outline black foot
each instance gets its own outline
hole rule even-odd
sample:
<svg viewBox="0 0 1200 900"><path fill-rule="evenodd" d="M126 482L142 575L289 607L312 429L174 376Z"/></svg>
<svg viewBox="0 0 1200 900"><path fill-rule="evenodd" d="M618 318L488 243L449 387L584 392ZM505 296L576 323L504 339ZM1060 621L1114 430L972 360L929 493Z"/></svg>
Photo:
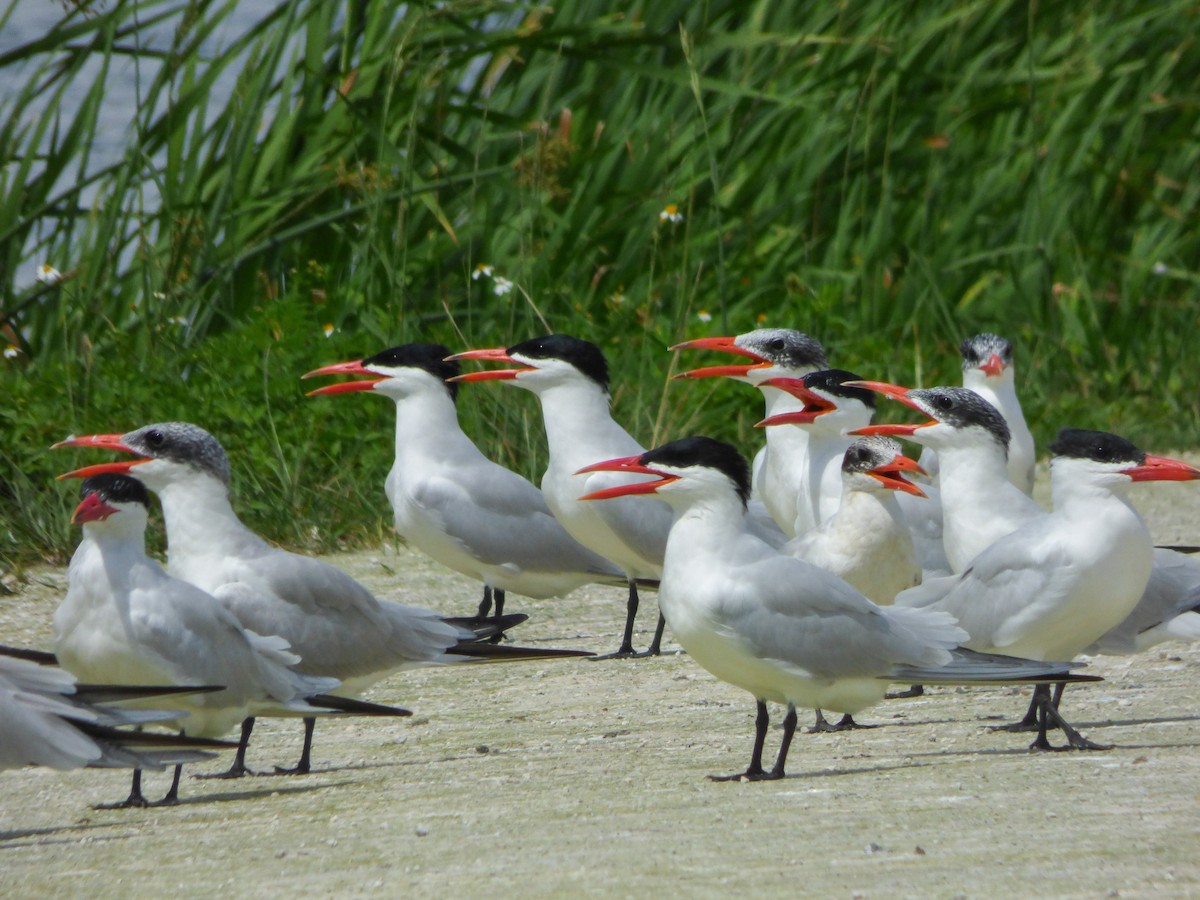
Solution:
<svg viewBox="0 0 1200 900"><path fill-rule="evenodd" d="M252 776L261 774L245 767L244 765L235 763L228 770L218 773L213 773L193 774L191 777L198 780L235 779L241 778L248 775Z"/></svg>
<svg viewBox="0 0 1200 900"><path fill-rule="evenodd" d="M152 802L145 799L142 795L138 794L118 803L93 805L91 809L99 811L138 808L154 808L175 806L179 804L178 797L169 795L161 800Z"/></svg>
<svg viewBox="0 0 1200 900"><path fill-rule="evenodd" d="M815 724L806 731L811 734L820 733L834 733L852 730L862 730L876 728L878 725L863 725L856 722L850 714L846 714L836 723L831 723L826 720L820 710L817 710Z"/></svg>
<svg viewBox="0 0 1200 900"><path fill-rule="evenodd" d="M1040 735L1029 746L1029 751L1049 751L1060 752L1076 750L1087 751L1105 751L1113 749L1113 745L1104 745L1096 743L1084 737L1071 727L1066 733L1067 743L1060 746L1051 745L1044 735Z"/></svg>
<svg viewBox="0 0 1200 900"><path fill-rule="evenodd" d="M839 722L832 726L834 731L861 730L865 730L880 727L877 725L865 725L856 722L850 714L845 714Z"/></svg>
<svg viewBox="0 0 1200 900"><path fill-rule="evenodd" d="M923 696L925 692L922 685L912 685L908 690L885 694L885 699L891 700L894 699L900 699Z"/></svg>
<svg viewBox="0 0 1200 900"><path fill-rule="evenodd" d="M1079 735L1078 741L1070 741L1066 744L1059 746L1052 745L1047 741L1040 738L1031 743L1029 747L1029 751L1047 751L1060 752L1077 750L1098 751L1105 751L1113 749L1113 745L1103 745L1095 743Z"/></svg>
<svg viewBox="0 0 1200 900"><path fill-rule="evenodd" d="M639 652L630 647L622 647L612 653L587 657L592 662L615 659L632 659L643 658L651 655L649 650Z"/></svg>
<svg viewBox="0 0 1200 900"><path fill-rule="evenodd" d="M989 730L993 732L1021 733L1028 732L1033 732L1038 730L1038 722L1034 721L1021 720L1021 721L1000 726L990 726Z"/></svg>
<svg viewBox="0 0 1200 900"><path fill-rule="evenodd" d="M708 780L715 782L753 782L779 780L784 777L783 773L773 770L769 772L761 770L749 771L737 774L725 776L711 775L707 776Z"/></svg>
<svg viewBox="0 0 1200 900"><path fill-rule="evenodd" d="M290 768L275 766L273 771L268 773L256 773L267 777L302 775L311 773L311 766L306 762Z"/></svg>
<svg viewBox="0 0 1200 900"><path fill-rule="evenodd" d="M139 796L137 797L130 797L123 801L117 803L105 804L96 804L92 806L92 809L97 811L114 810L134 808L147 808L153 805L143 797Z"/></svg>

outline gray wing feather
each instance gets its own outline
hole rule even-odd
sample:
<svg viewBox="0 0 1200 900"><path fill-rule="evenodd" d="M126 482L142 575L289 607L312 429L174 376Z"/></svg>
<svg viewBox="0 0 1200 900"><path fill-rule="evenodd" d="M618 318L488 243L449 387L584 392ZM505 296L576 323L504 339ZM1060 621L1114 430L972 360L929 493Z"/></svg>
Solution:
<svg viewBox="0 0 1200 900"><path fill-rule="evenodd" d="M511 565L523 571L572 572L587 575L622 577L621 569L576 542L553 516L540 490L523 478L499 465L488 471L495 477L474 479L467 485L460 480L437 477L428 479L412 492L412 498L439 526L442 531L458 541L464 550L482 563L492 566Z"/></svg>

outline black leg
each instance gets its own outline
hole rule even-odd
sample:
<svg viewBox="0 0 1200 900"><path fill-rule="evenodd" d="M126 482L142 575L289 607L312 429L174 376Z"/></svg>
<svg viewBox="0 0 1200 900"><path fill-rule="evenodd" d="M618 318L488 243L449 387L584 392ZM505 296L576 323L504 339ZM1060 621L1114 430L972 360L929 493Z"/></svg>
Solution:
<svg viewBox="0 0 1200 900"><path fill-rule="evenodd" d="M906 690L893 693L886 694L884 699L901 699L922 696L924 695L923 685L912 685L912 686Z"/></svg>
<svg viewBox="0 0 1200 900"><path fill-rule="evenodd" d="M493 595L495 603L495 616L502 616L505 600L505 591L498 589L493 589Z"/></svg>
<svg viewBox="0 0 1200 900"><path fill-rule="evenodd" d="M479 605L477 614L480 618L488 616L492 605L492 590L489 586L485 585L483 591L483 595Z"/></svg>
<svg viewBox="0 0 1200 900"><path fill-rule="evenodd" d="M794 705L789 704L787 714L783 722L783 735L780 747L774 767L766 776L765 780L777 780L785 777L785 762L797 726L798 718Z"/></svg>
<svg viewBox="0 0 1200 900"><path fill-rule="evenodd" d="M720 782L746 780L762 780L766 774L762 768L762 754L769 723L769 715L765 701L758 700L756 707L755 738L750 764L745 772L727 776L708 776L709 780Z"/></svg>
<svg viewBox="0 0 1200 900"><path fill-rule="evenodd" d="M632 635L639 603L638 593L635 581L631 577L628 582L627 616L621 645L616 652L589 658L595 661L621 658L626 659L637 657L632 645Z"/></svg>
<svg viewBox="0 0 1200 900"><path fill-rule="evenodd" d="M665 628L665 618L660 611L657 623L654 638L645 655L652 656L657 656L661 655L661 643Z"/></svg>
<svg viewBox="0 0 1200 900"><path fill-rule="evenodd" d="M815 721L813 726L807 730L810 733L828 733L837 730L825 718L821 709L817 708L815 711Z"/></svg>
<svg viewBox="0 0 1200 900"><path fill-rule="evenodd" d="M132 808L145 808L151 805L143 795L141 788L142 773L140 769L134 769L132 779L131 790L127 799L121 802L108 804L98 804L92 807L96 810L110 810Z"/></svg>
<svg viewBox="0 0 1200 900"><path fill-rule="evenodd" d="M1052 701L1053 708L1057 711L1060 707L1061 699L1065 690L1066 682L1059 682L1055 684L1055 689Z"/></svg>
<svg viewBox="0 0 1200 900"><path fill-rule="evenodd" d="M1061 692L1057 685L1053 699L1048 685L1040 685L1035 690L1035 696L1041 696L1041 705L1039 716L1039 731L1037 739L1030 745L1030 750L1054 750L1058 751L1075 750L1103 751L1111 749L1111 745L1102 745L1091 741L1083 736L1067 722L1056 707L1054 701L1061 700ZM1065 746L1055 747L1050 744L1046 736L1046 731L1052 721L1063 732L1068 742Z"/></svg>
<svg viewBox="0 0 1200 900"><path fill-rule="evenodd" d="M168 792L163 799L151 805L154 806L165 806L178 804L178 794L183 764L177 764L175 767L171 786Z"/></svg>
<svg viewBox="0 0 1200 900"><path fill-rule="evenodd" d="M234 761L228 770L222 773L193 775L193 777L199 779L230 779L239 778L249 774L256 774L244 766L248 744L255 722L255 717L249 717L243 721L241 728L241 734Z"/></svg>
<svg viewBox="0 0 1200 900"><path fill-rule="evenodd" d="M315 717L305 717L303 721L305 730L302 754L296 766L290 769L276 766L273 775L297 775L308 774L311 770L311 749L316 721Z"/></svg>
<svg viewBox="0 0 1200 900"><path fill-rule="evenodd" d="M1047 720L1046 709L1049 699L1048 686L1039 684L1035 687L1030 709L1035 712L1038 735L1028 749L1042 751L1055 749L1049 742L1047 736ZM1024 723L1018 723L1014 726L1007 726L1007 730L1015 730Z"/></svg>

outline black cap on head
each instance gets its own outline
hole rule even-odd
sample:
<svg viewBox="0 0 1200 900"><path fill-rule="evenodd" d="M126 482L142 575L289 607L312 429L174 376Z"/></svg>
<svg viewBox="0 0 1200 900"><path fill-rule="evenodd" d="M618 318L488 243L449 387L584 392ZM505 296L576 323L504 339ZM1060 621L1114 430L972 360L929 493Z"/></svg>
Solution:
<svg viewBox="0 0 1200 900"><path fill-rule="evenodd" d="M447 361L444 357L451 356L450 348L440 344L415 342L408 344L395 346L362 360L363 367L368 368L372 366L391 368L417 368L425 371L442 381L449 392L452 399L456 399L459 384L446 381L462 372L458 361Z"/></svg>
<svg viewBox="0 0 1200 900"><path fill-rule="evenodd" d="M733 483L743 505L748 502L751 488L750 468L746 460L736 448L729 444L704 436L693 436L668 443L649 451L639 459L642 464L650 466L667 466L679 468L701 466L715 469L725 474Z"/></svg>
<svg viewBox="0 0 1200 900"><path fill-rule="evenodd" d="M82 482L80 493L82 498L95 494L106 503L138 503L148 508L150 503L148 491L140 481L127 475L116 473L106 473L89 477Z"/></svg>
<svg viewBox="0 0 1200 900"><path fill-rule="evenodd" d="M803 379L805 386L811 390L819 390L832 396L858 400L872 410L876 408L876 392L862 388L847 386L846 382L863 380L859 375L845 370L833 369L825 369L806 375Z"/></svg>
<svg viewBox="0 0 1200 900"><path fill-rule="evenodd" d="M607 362L601 349L595 344L569 335L556 333L523 341L506 349L510 356L519 355L531 359L557 359L569 363L607 391L609 383L609 376Z"/></svg>
<svg viewBox="0 0 1200 900"><path fill-rule="evenodd" d="M1048 448L1054 456L1083 459L1089 459L1104 463L1139 465L1144 461L1146 454L1128 440L1114 434L1100 431L1064 428L1059 432L1055 441Z"/></svg>
<svg viewBox="0 0 1200 900"><path fill-rule="evenodd" d="M1003 363L1007 366L1012 364L1013 358L1013 347L1010 341L997 335L989 333L983 333L963 340L959 347L964 369L981 365L989 359L993 354L998 355Z"/></svg>
<svg viewBox="0 0 1200 900"><path fill-rule="evenodd" d="M227 486L230 482L230 466L228 457L218 441L204 429L189 423L169 422L149 425L121 436L123 443L131 449L148 458L161 459L187 464L216 478Z"/></svg>

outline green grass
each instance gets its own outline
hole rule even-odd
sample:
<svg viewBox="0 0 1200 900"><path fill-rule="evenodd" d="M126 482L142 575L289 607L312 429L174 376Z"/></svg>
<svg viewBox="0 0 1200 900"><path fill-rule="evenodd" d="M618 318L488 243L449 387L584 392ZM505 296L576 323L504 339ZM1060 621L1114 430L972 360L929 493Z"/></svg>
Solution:
<svg viewBox="0 0 1200 900"><path fill-rule="evenodd" d="M957 383L959 339L994 329L1016 342L1026 411L1042 444L1063 424L1114 429L1150 447L1194 445L1200 413L1196 397L1200 166L1200 11L1188 1L1110 9L986 2L816 4L720 2L576 2L549 7L478 0L412 5L401 19L382 4L282 2L228 47L210 40L230 8L221 2L110 2L67 14L54 30L0 58L0 342L21 352L0 362L0 563L68 553L72 491L51 480L79 456L44 449L65 435L181 418L207 426L233 451L238 504L252 524L284 542L324 547L388 534L386 518L363 521L362 508L379 509L391 445L391 411L384 402L303 399L300 373L410 340L441 340L454 347L502 345L552 329L595 336L610 355L617 415L646 443L704 430L752 446L760 402L745 386L669 384L667 345L688 336L744 331L762 324L796 327L820 337L838 366L903 383ZM527 395L479 388L462 392L462 419L490 454L531 475L545 461L536 406ZM91 162L107 79L132 56L141 60L140 107L121 159L99 168ZM485 262L517 287L502 297L472 271ZM42 261L72 275L58 287L32 281ZM211 90L223 72L237 79L228 104ZM65 91L82 100L72 121L60 112ZM684 214L678 225L659 220L668 203Z"/></svg>

